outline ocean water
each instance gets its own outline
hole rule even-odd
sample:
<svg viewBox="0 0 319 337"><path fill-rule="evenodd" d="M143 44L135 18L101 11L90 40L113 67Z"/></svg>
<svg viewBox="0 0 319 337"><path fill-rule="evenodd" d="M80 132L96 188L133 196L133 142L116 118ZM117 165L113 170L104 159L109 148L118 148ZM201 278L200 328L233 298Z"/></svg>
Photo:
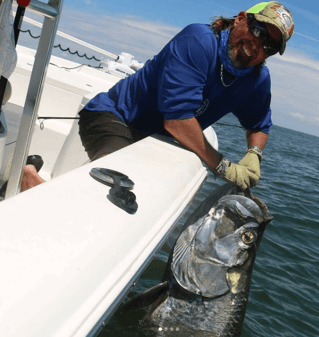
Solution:
<svg viewBox="0 0 319 337"><path fill-rule="evenodd" d="M319 182L319 138L273 125L265 151L261 169L262 177L257 187L252 190L255 195L265 200L274 219L267 227L260 245L254 267L248 305L241 337L319 337ZM136 287L131 291L126 300L139 294L161 282L170 252L183 224L189 215L222 181L210 175L197 195L187 214L182 218L176 229L138 281ZM142 310L138 317L134 319L127 315L115 314L98 337L115 336L157 336L157 330L153 327L142 324L143 314ZM244 131L238 127L222 125L214 128L218 136L220 149L226 158L235 162L240 160L246 148ZM239 125L234 117L227 116L220 122ZM165 330L159 335L165 337ZM177 330L173 335L180 336Z"/></svg>

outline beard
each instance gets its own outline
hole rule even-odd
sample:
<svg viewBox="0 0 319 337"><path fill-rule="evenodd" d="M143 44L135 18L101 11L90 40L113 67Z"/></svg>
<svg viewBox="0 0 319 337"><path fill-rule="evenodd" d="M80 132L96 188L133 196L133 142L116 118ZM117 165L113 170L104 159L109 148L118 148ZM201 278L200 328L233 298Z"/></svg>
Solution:
<svg viewBox="0 0 319 337"><path fill-rule="evenodd" d="M229 44L228 55L228 56L232 63L234 67L241 69L246 68L250 66L251 59L245 59L238 51L239 45L236 49L236 46L233 44Z"/></svg>

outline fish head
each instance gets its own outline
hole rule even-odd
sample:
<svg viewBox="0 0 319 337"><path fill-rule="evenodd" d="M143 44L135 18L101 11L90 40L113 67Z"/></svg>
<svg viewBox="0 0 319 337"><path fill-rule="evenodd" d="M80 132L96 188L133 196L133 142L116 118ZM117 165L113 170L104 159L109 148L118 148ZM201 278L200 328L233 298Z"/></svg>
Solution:
<svg viewBox="0 0 319 337"><path fill-rule="evenodd" d="M226 195L220 199L210 210L208 214L186 228L179 237L173 251L171 270L178 284L187 291L210 298L220 296L230 291L239 292L251 275L253 263L256 255L257 249L266 225L269 221L266 214L257 202L245 196L237 195Z"/></svg>

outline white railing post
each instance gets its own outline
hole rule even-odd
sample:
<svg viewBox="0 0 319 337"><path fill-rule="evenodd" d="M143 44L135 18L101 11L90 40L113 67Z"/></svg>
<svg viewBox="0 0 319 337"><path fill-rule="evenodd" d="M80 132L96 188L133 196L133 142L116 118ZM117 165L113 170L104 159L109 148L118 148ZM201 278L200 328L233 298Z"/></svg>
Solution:
<svg viewBox="0 0 319 337"><path fill-rule="evenodd" d="M33 132L37 117L38 110L43 89L44 83L56 33L63 5L63 0L49 0L47 4L36 0L32 0L28 8L37 13L45 16L42 30L32 71L28 90L25 103L14 154L12 162L10 175L6 195L7 199L19 193L23 169L26 163Z"/></svg>

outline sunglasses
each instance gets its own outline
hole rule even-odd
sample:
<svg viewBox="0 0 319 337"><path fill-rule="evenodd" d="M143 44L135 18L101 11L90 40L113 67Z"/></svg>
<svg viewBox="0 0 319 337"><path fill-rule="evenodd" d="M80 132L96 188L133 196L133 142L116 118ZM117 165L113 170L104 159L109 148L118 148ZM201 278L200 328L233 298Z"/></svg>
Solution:
<svg viewBox="0 0 319 337"><path fill-rule="evenodd" d="M253 15L252 16L248 16L248 24L249 28L253 35L262 40L263 48L268 55L270 56L275 54L280 50L281 44L273 38L272 38L267 30L263 24L255 19Z"/></svg>

